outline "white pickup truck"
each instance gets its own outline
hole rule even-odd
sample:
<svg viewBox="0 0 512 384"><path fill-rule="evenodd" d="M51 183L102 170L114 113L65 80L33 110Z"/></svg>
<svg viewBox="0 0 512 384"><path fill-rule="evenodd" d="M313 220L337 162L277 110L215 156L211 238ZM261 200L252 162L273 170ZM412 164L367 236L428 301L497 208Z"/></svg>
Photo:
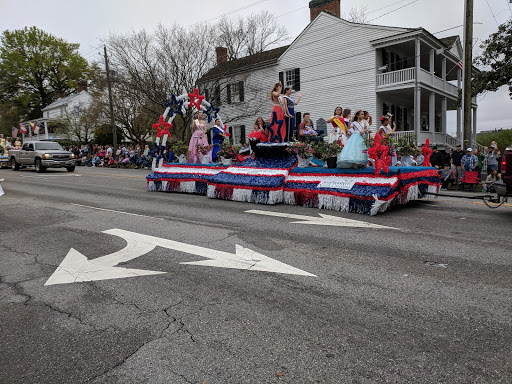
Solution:
<svg viewBox="0 0 512 384"><path fill-rule="evenodd" d="M66 168L68 172L72 172L75 170L76 162L75 155L69 151L65 151L57 142L47 141L25 141L21 149L17 150L10 150L9 155L11 166L14 171L19 170L20 167L27 166L35 166L36 172L43 172L48 168Z"/></svg>

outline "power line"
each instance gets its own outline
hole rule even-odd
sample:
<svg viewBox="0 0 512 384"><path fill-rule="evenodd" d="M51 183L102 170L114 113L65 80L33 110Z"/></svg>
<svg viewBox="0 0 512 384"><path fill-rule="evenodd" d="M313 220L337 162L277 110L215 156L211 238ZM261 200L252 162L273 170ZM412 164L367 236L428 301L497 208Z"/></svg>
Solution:
<svg viewBox="0 0 512 384"><path fill-rule="evenodd" d="M204 23L208 23L219 18L230 15L237 12L247 9L254 6L262 3L267 1L269 0L260 0L255 2L239 8L230 11L220 15L213 17L209 19L205 20L189 25L188 28L196 26Z"/></svg>
<svg viewBox="0 0 512 384"><path fill-rule="evenodd" d="M505 0L507 5L508 5L508 7L512 15L512 7L511 9L510 1L509 0Z"/></svg>
<svg viewBox="0 0 512 384"><path fill-rule="evenodd" d="M494 19L498 27L499 27L499 24L495 16L493 10L492 12L492 8L491 8L489 3L488 0L486 0L486 2Z"/></svg>
<svg viewBox="0 0 512 384"><path fill-rule="evenodd" d="M394 3L390 4L389 4L383 7L367 12L366 13L367 15L378 11L392 6L397 4L402 3L409 0L401 0Z"/></svg>
<svg viewBox="0 0 512 384"><path fill-rule="evenodd" d="M403 8L419 1L420 0L414 0L396 9L382 15L370 20L370 22L371 22L385 16L389 14L397 11Z"/></svg>

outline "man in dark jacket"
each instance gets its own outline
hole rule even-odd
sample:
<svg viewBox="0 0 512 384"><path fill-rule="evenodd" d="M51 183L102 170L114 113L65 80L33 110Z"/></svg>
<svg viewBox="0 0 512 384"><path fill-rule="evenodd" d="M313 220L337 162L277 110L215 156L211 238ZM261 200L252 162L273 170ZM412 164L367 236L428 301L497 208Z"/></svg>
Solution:
<svg viewBox="0 0 512 384"><path fill-rule="evenodd" d="M455 184L459 184L460 180L463 176L462 171L461 161L464 154L461 149L461 145L459 143L456 147L456 152L455 150L452 154L451 161L451 166L455 180Z"/></svg>
<svg viewBox="0 0 512 384"><path fill-rule="evenodd" d="M443 169L444 165L444 157L442 153L438 151L438 150L437 146L434 146L433 149L432 156L431 154L430 162L432 166L436 167L436 169Z"/></svg>

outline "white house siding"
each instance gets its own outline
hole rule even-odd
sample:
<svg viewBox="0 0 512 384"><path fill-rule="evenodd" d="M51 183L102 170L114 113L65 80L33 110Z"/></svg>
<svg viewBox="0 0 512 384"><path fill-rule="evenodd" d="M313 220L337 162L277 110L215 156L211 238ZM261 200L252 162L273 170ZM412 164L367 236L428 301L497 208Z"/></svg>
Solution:
<svg viewBox="0 0 512 384"><path fill-rule="evenodd" d="M331 117L336 106L340 105L344 108L349 108L354 112L358 109L368 110L376 122L378 108L376 98L376 67L377 63L376 52L370 41L402 33L404 29L371 26L351 23L322 12L301 34L281 57L276 70L276 76L279 71L284 71L295 68L300 68L300 91L295 93L302 93L303 97L295 110L302 113L310 111L313 122L322 117L326 119ZM298 98L293 93L291 97Z"/></svg>
<svg viewBox="0 0 512 384"><path fill-rule="evenodd" d="M262 116L268 122L273 106L273 104L269 97L270 92L274 84L279 80L275 64L274 66L261 68L251 72L245 72L229 78L229 80L224 80L220 83L221 91L221 96L220 115L229 127L233 127L233 142L240 143L241 134L240 127L245 125L245 142L247 142L247 137L253 127L255 121L258 116ZM235 83L239 81L244 81L244 101L228 104L226 100L226 83ZM239 118L238 116L247 114L247 111L253 111L259 108L259 112L251 116ZM214 88L211 84L209 89Z"/></svg>
<svg viewBox="0 0 512 384"><path fill-rule="evenodd" d="M91 95L86 91L81 91L80 93L62 98L49 105L42 110L43 114L43 118L50 119L57 119L66 117L66 113L72 115L74 111L75 106L79 106L82 111L89 106L93 99Z"/></svg>

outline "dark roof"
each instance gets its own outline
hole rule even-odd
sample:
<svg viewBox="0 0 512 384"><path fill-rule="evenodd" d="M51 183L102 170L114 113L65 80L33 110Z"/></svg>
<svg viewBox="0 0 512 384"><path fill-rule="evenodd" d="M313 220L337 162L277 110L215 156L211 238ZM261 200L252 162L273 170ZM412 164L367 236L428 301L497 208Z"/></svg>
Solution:
<svg viewBox="0 0 512 384"><path fill-rule="evenodd" d="M447 46L451 48L456 41L459 37L458 35L454 35L454 36L445 37L443 38L439 38L439 40Z"/></svg>
<svg viewBox="0 0 512 384"><path fill-rule="evenodd" d="M332 2L337 1L339 2L339 0L311 0L309 3L309 8L316 8L323 5L326 5Z"/></svg>
<svg viewBox="0 0 512 384"><path fill-rule="evenodd" d="M225 77L228 75L271 65L276 64L279 57L285 52L289 45L280 47L252 55L222 63L216 66L210 70L198 80L198 83Z"/></svg>

